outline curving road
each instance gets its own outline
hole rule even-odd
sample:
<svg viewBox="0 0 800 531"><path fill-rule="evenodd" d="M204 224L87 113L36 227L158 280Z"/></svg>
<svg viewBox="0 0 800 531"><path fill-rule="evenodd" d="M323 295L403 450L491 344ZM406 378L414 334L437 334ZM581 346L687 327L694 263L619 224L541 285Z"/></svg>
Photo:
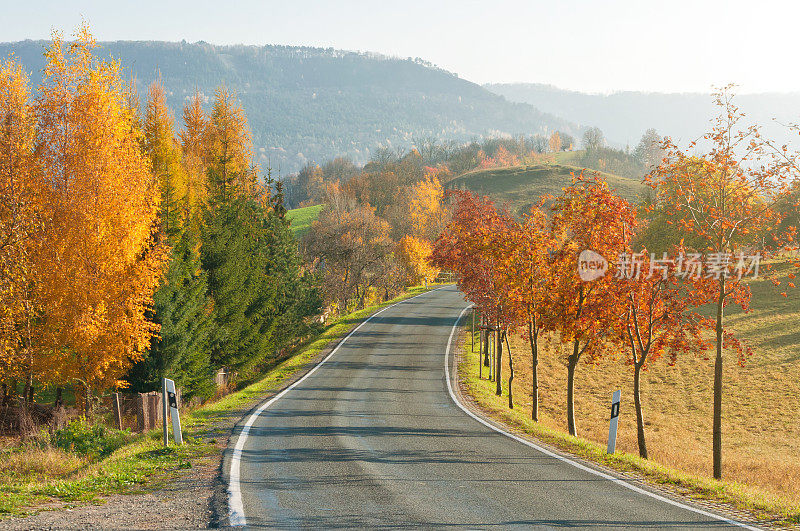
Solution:
<svg viewBox="0 0 800 531"><path fill-rule="evenodd" d="M558 528L734 528L736 523L698 512L631 489L607 476L599 475L502 434L467 414L451 399L445 375L444 357L455 321L466 304L454 287L446 287L390 307L363 324L319 368L249 419L244 437L240 431L230 470L231 523L251 527L306 528L371 527Z"/></svg>

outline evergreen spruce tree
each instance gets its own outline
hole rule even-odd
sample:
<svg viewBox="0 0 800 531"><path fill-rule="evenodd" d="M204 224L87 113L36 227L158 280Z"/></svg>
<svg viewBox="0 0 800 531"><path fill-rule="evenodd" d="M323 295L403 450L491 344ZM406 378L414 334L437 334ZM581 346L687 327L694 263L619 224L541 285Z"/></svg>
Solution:
<svg viewBox="0 0 800 531"><path fill-rule="evenodd" d="M290 223L285 216L286 210L283 203L283 187L280 181L275 184L275 192L270 199L270 207L265 220L265 231L269 236L267 268L266 274L276 282L275 316L276 324L274 341L277 349L283 349L312 332L315 326L308 318L320 313L322 302L316 277L310 272L304 270L296 239L290 229ZM273 185L272 180L268 177L267 186Z"/></svg>
<svg viewBox="0 0 800 531"><path fill-rule="evenodd" d="M201 268L200 255L198 249L199 239L195 231L183 230L172 248L169 266L161 286L154 296L154 311L151 319L161 326L160 336L152 341L149 354L133 368L129 377L134 388L139 391L159 390L161 377L173 378L185 397L199 396L205 398L213 394L213 376L210 364L209 343L211 330L210 301L207 294L207 275Z"/></svg>
<svg viewBox="0 0 800 531"><path fill-rule="evenodd" d="M162 195L160 219L161 237L165 239L171 248L170 262L159 289L154 296L154 309L150 318L160 326L159 337L153 339L148 355L131 369L128 378L135 391L159 390L162 376L173 379L186 397L195 396L207 397L213 392L209 350L209 342L211 329L210 302L207 292L207 276L201 267L199 248L200 238L197 223L186 219L186 175L181 165L181 153L173 131L173 119L166 106L163 91L158 84L150 88L144 123L145 137L145 149L150 157L153 171L159 177Z"/></svg>
<svg viewBox="0 0 800 531"><path fill-rule="evenodd" d="M208 171L210 186L208 204L204 211L202 256L203 268L208 272L210 291L214 300L212 346L212 364L216 367L227 367L237 372L240 378L246 377L266 357L274 351L273 343L274 319L275 281L266 275L269 241L263 222L264 209L256 200L237 185L241 177L230 171L221 172L212 167Z"/></svg>

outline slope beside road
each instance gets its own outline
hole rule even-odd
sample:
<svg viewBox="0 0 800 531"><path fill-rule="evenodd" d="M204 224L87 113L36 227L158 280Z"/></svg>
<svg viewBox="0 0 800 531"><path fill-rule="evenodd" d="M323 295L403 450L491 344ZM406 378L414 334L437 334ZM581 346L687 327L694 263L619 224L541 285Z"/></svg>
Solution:
<svg viewBox="0 0 800 531"><path fill-rule="evenodd" d="M237 428L226 463L232 524L253 527L412 527L572 527L697 529L702 528L738 528L743 525L656 495L501 432L453 401L444 357L453 340L454 326L467 304L451 285L386 308L355 329L319 367L262 406Z"/></svg>

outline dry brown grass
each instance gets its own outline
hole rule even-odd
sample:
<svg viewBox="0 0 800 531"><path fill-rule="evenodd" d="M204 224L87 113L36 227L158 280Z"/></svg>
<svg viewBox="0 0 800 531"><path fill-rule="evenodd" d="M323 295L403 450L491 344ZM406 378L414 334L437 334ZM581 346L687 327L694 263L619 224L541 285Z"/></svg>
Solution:
<svg viewBox="0 0 800 531"><path fill-rule="evenodd" d="M28 446L23 449L0 453L0 484L10 484L23 482L44 481L65 478L87 464L87 460L72 453L66 452L58 448L41 448Z"/></svg>
<svg viewBox="0 0 800 531"><path fill-rule="evenodd" d="M756 352L744 367L739 367L733 355L726 354L723 394L723 478L759 487L800 504L800 345L800 296L796 293L781 298L769 281L753 281L753 311L748 314L732 312L727 322ZM643 376L642 394L649 455L658 463L693 474L711 477L713 361L698 355L687 355L671 368L663 359L653 364ZM622 389L622 399L617 450L638 455L635 420L632 398L632 368L626 365L622 351L616 359L605 359L594 365L581 362L576 373L576 406L578 435L605 445L607 440L611 393L616 389ZM551 339L540 357L540 420L544 426L566 431L566 349ZM530 411L531 365L529 345L519 337L511 337L516 372L514 383L515 406ZM507 381L508 365L505 357L503 379Z"/></svg>

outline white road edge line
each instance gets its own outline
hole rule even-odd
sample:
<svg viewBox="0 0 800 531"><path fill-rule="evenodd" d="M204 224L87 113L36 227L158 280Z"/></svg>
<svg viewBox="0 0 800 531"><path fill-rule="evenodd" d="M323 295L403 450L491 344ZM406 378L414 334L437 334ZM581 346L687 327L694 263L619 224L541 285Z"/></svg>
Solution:
<svg viewBox="0 0 800 531"><path fill-rule="evenodd" d="M298 380L261 405L256 411L251 414L238 437L231 459L228 488L229 520L231 527L241 527L246 526L246 519L244 511L240 482L240 469L241 457L250 429L261 413L311 375L332 357L347 340L365 324L383 312L395 306L431 292L443 289L443 287L427 291L385 307L371 315L356 327L343 339L337 345L325 358Z"/></svg>
<svg viewBox="0 0 800 531"><path fill-rule="evenodd" d="M624 480L604 473L581 464L566 457L554 453L527 440L506 431L486 421L472 412L459 401L454 393L451 381L449 360L452 340L459 323L465 312L473 306L467 306L459 314L455 321L448 340L445 355L445 372L448 390L451 398L458 407L468 415L480 423L489 428L536 450L546 455L557 459L572 466L603 478L636 492L668 504L739 527L754 531L761 531L758 528L705 511L659 495L631 484Z"/></svg>

